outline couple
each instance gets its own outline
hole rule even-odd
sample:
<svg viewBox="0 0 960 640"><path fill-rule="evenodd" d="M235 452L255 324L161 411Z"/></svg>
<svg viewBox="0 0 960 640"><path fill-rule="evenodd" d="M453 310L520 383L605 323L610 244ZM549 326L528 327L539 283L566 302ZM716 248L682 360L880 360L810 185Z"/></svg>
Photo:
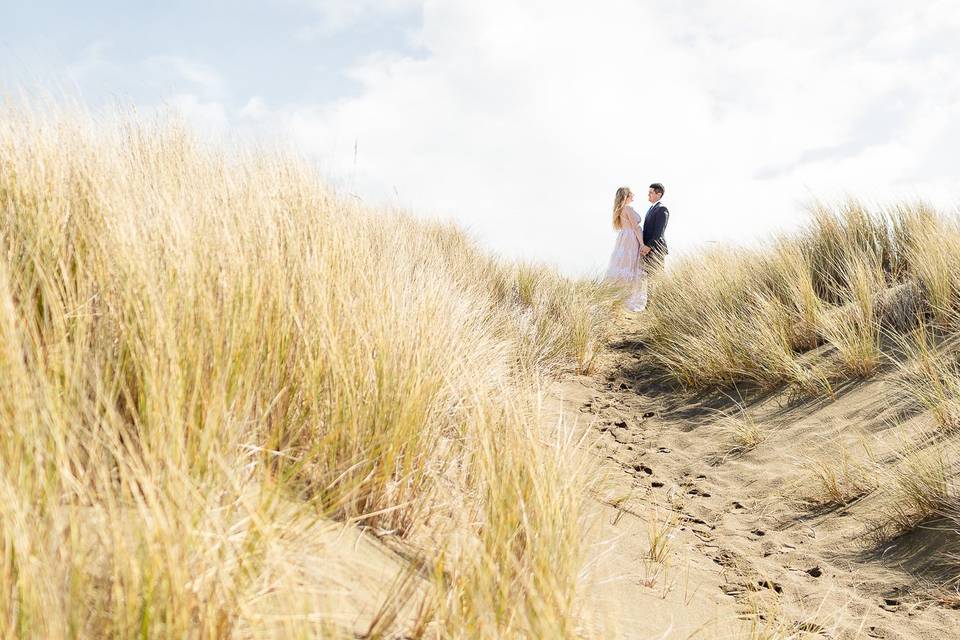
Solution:
<svg viewBox="0 0 960 640"><path fill-rule="evenodd" d="M626 303L627 310L634 312L646 309L647 299L648 277L662 269L665 257L668 252L664 235L669 217L669 211L662 201L664 186L659 183L652 183L648 190L648 201L652 204L641 221L640 215L630 206L634 195L628 187L622 187L617 190L613 210L613 228L619 232L605 279L619 282L627 286L629 293Z"/></svg>

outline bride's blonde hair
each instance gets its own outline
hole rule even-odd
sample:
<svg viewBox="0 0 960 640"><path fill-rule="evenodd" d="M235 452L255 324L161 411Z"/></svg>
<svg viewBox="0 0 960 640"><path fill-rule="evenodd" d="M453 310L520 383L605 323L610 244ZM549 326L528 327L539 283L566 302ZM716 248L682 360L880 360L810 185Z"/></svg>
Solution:
<svg viewBox="0 0 960 640"><path fill-rule="evenodd" d="M615 196L612 221L614 230L620 230L622 226L620 217L626 200L632 193L628 187L619 187Z"/></svg>

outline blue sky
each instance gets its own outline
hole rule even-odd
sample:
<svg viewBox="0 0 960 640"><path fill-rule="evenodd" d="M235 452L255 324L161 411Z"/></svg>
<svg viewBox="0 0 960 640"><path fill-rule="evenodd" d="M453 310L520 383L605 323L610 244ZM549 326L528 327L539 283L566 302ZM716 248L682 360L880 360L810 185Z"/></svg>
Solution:
<svg viewBox="0 0 960 640"><path fill-rule="evenodd" d="M0 2L0 87L64 86L96 108L118 100L145 112L163 105L176 109L205 137L257 137L289 143L314 160L333 185L370 203L404 207L425 215L456 219L490 248L510 256L555 264L568 273L587 274L602 270L614 242L608 214L616 187L627 184L642 194L650 181L664 182L673 216L666 236L676 252L692 251L712 242L751 243L804 223L804 207L816 198L835 201L851 195L882 204L921 197L946 210L956 208L960 186L954 151L960 146L960 9L951 1L868 0L785 2L753 0L644 0L550 1L316 0L138 3Z"/></svg>
<svg viewBox="0 0 960 640"><path fill-rule="evenodd" d="M266 95L280 103L311 103L327 101L355 93L359 87L342 72L361 57L385 50L416 56L411 37L422 23L422 11L415 4L395 4L391 10L363 10L355 15L348 10L324 10L323 3L289 1L267 2L213 0L205 2L178 1L164 2L42 2L16 3L4 2L0 33L4 80L17 79L26 85L38 79L76 80L89 100L96 103L109 94L139 102L156 102L177 91L198 89L197 84L172 69L164 70L147 61L167 58L185 60L220 77L220 85L202 87L210 96L241 105L254 95ZM327 6L349 5L345 1Z"/></svg>

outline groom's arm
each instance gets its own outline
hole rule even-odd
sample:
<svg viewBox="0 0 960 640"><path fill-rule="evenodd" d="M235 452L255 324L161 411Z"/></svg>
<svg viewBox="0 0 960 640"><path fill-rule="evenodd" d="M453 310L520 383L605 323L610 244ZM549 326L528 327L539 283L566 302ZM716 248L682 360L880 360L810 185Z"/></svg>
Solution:
<svg viewBox="0 0 960 640"><path fill-rule="evenodd" d="M653 249L665 249L664 235L668 220L669 212L666 207L661 207L656 213L651 225L648 245Z"/></svg>

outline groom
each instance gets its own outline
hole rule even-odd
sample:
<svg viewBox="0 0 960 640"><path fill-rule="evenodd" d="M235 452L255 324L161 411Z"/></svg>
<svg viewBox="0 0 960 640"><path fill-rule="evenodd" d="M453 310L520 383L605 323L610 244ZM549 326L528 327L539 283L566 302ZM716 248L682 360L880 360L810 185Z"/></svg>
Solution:
<svg viewBox="0 0 960 640"><path fill-rule="evenodd" d="M648 190L648 200L651 204L644 218L642 231L643 243L640 252L646 259L647 269L650 273L662 269L665 258L668 252L664 235L670 215L668 208L662 202L665 187L660 183L652 183Z"/></svg>

